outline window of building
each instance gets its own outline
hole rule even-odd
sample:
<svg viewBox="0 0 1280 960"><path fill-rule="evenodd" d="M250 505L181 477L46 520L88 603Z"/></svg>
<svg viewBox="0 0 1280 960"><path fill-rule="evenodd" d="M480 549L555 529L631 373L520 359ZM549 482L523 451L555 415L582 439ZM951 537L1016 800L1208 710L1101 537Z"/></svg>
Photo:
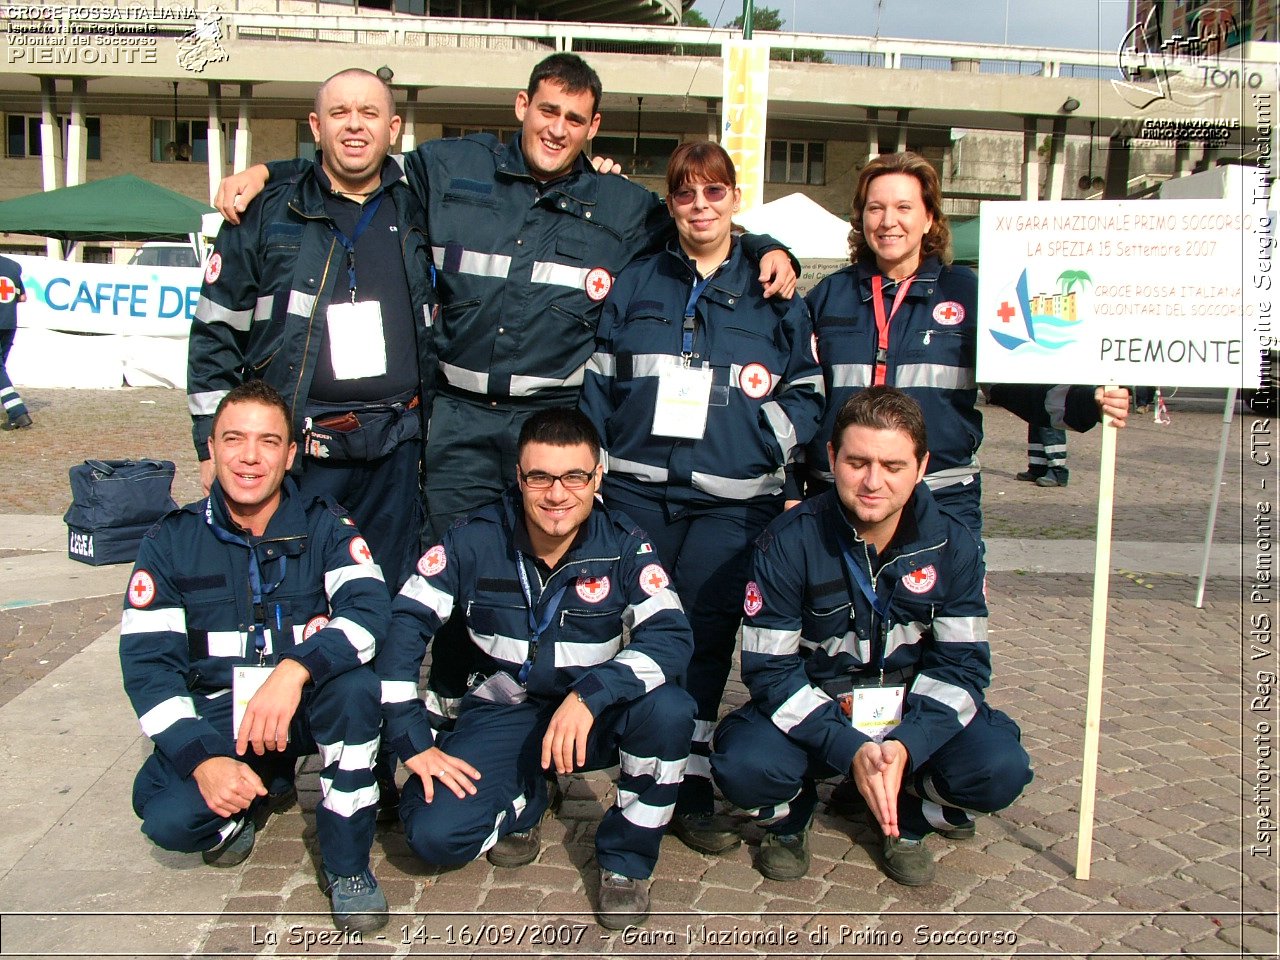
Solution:
<svg viewBox="0 0 1280 960"><path fill-rule="evenodd" d="M766 178L768 182L819 185L825 184L825 142L770 140L768 144L768 161Z"/></svg>
<svg viewBox="0 0 1280 960"><path fill-rule="evenodd" d="M308 121L298 122L296 135L297 151L297 157L308 160L314 160L317 147Z"/></svg>
<svg viewBox="0 0 1280 960"><path fill-rule="evenodd" d="M203 120L178 120L176 128L172 119L153 119L151 123L151 162L157 163L178 162L208 163L208 123ZM232 125L224 121L221 125L224 147L224 164L231 164L230 150Z"/></svg>
<svg viewBox="0 0 1280 960"><path fill-rule="evenodd" d="M590 151L592 155L610 158L621 164L628 175L652 176L665 176L668 160L678 145L678 139L657 137L609 136L605 137L598 136L591 141Z"/></svg>
<svg viewBox="0 0 1280 960"><path fill-rule="evenodd" d="M465 136L473 134L490 134L505 142L517 131L515 127L456 127L444 126L442 130L442 136L448 138Z"/></svg>
<svg viewBox="0 0 1280 960"><path fill-rule="evenodd" d="M35 157L42 156L42 151L40 131L41 115L8 114L6 118L6 155L12 158ZM85 117L85 126L87 145L87 160L101 160L101 117ZM64 117L58 117L58 124L63 137L63 152L65 157L67 147L66 138L67 125Z"/></svg>

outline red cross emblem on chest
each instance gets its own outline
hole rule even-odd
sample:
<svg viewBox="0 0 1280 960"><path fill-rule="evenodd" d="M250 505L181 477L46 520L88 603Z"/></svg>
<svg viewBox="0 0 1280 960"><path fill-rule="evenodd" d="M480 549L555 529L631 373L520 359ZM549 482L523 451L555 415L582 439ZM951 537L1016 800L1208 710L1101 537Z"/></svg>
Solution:
<svg viewBox="0 0 1280 960"><path fill-rule="evenodd" d="M7 277L0 277L0 302L7 303L11 301L16 297L17 289L14 283Z"/></svg>

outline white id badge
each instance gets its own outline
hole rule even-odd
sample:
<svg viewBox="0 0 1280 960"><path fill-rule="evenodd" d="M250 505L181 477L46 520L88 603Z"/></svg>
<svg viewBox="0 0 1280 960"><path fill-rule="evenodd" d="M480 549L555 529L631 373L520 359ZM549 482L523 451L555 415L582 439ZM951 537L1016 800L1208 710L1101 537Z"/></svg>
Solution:
<svg viewBox="0 0 1280 960"><path fill-rule="evenodd" d="M271 674L274 667L248 666L236 666L233 671L233 684L232 688L233 704L233 737L238 737L241 724L249 702Z"/></svg>
<svg viewBox="0 0 1280 960"><path fill-rule="evenodd" d="M852 725L878 743L901 722L905 688L902 684L884 687L857 687L852 692Z"/></svg>
<svg viewBox="0 0 1280 960"><path fill-rule="evenodd" d="M382 376L387 372L386 346L380 304L376 301L361 301L356 303L344 302L332 303L328 308L326 316L331 363L335 379L340 381Z"/></svg>
<svg viewBox="0 0 1280 960"><path fill-rule="evenodd" d="M657 397L651 434L656 436L699 440L704 436L712 381L712 370L708 368L691 368L680 366L664 368L660 371Z"/></svg>

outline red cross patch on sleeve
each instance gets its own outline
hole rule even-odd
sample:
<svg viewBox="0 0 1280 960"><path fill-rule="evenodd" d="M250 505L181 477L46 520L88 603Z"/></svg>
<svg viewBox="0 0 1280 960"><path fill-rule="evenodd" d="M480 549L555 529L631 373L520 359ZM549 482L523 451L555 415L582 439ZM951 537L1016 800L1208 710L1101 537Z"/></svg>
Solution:
<svg viewBox="0 0 1280 960"><path fill-rule="evenodd" d="M209 284L214 284L220 276L222 265L222 258L220 252L215 252L210 259L206 268L205 275L205 281Z"/></svg>
<svg viewBox="0 0 1280 960"><path fill-rule="evenodd" d="M746 586L744 600L744 612L748 617L753 617L760 613L763 608L763 598L760 589L755 581L751 581Z"/></svg>
<svg viewBox="0 0 1280 960"><path fill-rule="evenodd" d="M156 587L153 576L146 569L138 569L133 575L128 586L127 597L131 606L141 609L150 605L156 597Z"/></svg>
<svg viewBox="0 0 1280 960"><path fill-rule="evenodd" d="M373 564L373 557L364 538L360 536L356 536L349 543L349 551L352 558L357 564Z"/></svg>
<svg viewBox="0 0 1280 960"><path fill-rule="evenodd" d="M443 545L437 544L428 550L420 559L417 566L418 572L425 577L431 577L437 575L445 569L447 564L447 556Z"/></svg>
<svg viewBox="0 0 1280 960"><path fill-rule="evenodd" d="M302 637L304 641L311 637L329 624L330 618L325 615L318 615L308 620L303 630Z"/></svg>
<svg viewBox="0 0 1280 960"><path fill-rule="evenodd" d="M645 566L641 572L639 579L639 586L646 594L653 596L669 586L670 581L668 575L661 565L655 563Z"/></svg>

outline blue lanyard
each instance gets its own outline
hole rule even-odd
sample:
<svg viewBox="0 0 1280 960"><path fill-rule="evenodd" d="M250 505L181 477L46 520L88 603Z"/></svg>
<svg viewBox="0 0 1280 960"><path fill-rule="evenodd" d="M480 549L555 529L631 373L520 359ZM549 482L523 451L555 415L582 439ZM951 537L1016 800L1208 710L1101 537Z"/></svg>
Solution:
<svg viewBox="0 0 1280 960"><path fill-rule="evenodd" d="M331 230L334 236L347 252L348 256L348 277L351 300L354 304L356 291L355 248L357 242L370 225L386 193L380 193L375 197L367 202L350 238L340 231L336 226L331 224Z"/></svg>
<svg viewBox="0 0 1280 960"><path fill-rule="evenodd" d="M249 578L253 604L252 619L248 631L261 664L265 659L265 637L266 613L263 601L265 596L275 591L283 581L286 574L288 558L282 554L279 559L281 576L273 582L264 583L255 547L246 540L220 527L213 519L210 498L206 498L206 521L217 540L224 543L249 547ZM283 642L281 636L283 632L283 607L277 603L274 607L274 618L276 626L276 650L277 654Z"/></svg>
<svg viewBox="0 0 1280 960"><path fill-rule="evenodd" d="M541 619L536 616L536 607L525 568L523 555L518 552L516 562L519 579L526 604L530 637L527 657L520 668L517 679L522 684L526 684L537 653L537 647L540 637L553 620L568 584L563 584L551 597L545 607Z"/></svg>
<svg viewBox="0 0 1280 960"><path fill-rule="evenodd" d="M682 353L687 364L693 351L696 328L696 304L712 277L700 278L694 283L685 309L683 330Z"/></svg>
<svg viewBox="0 0 1280 960"><path fill-rule="evenodd" d="M875 665L883 682L885 644L876 642L880 639L879 626L888 622L888 604L875 593L868 574L854 558L851 546L841 533L838 537L840 542L842 558L851 576L878 616L881 624L872 623L871 640Z"/></svg>

